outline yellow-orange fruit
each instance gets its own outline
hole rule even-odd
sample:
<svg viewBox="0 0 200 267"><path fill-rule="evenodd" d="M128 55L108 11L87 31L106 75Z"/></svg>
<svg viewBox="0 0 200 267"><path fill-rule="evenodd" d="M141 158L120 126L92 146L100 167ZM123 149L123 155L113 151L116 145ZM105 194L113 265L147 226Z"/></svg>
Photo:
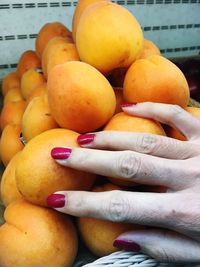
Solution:
<svg viewBox="0 0 200 267"><path fill-rule="evenodd" d="M24 100L24 99L21 93L21 89L19 88L13 88L9 90L6 94L3 100L4 104L8 103L9 102L14 102Z"/></svg>
<svg viewBox="0 0 200 267"><path fill-rule="evenodd" d="M174 138L182 141L186 141L187 139L182 133L174 128L170 127L171 126L166 126L165 130L167 135L168 136L172 138ZM186 107L185 110L190 113L196 117L200 119L200 108L196 107Z"/></svg>
<svg viewBox="0 0 200 267"><path fill-rule="evenodd" d="M136 103L149 101L154 102L172 104L176 104L182 107L186 107L188 105L190 94L188 85L186 80L183 74L179 68L169 60L161 56L154 55L144 59L140 59L135 61L128 70L125 77L124 84L124 98L126 102L131 102Z"/></svg>
<svg viewBox="0 0 200 267"><path fill-rule="evenodd" d="M78 220L78 225L79 231L84 242L89 250L93 252L96 255L101 257L102 256L107 255L116 251L117 251L117 248L113 247L113 242L118 236L124 232L134 230L141 229L144 227L137 225L125 223L115 223L110 221L102 220L94 218L80 217ZM117 190L122 189L118 186L107 183L102 186L97 186L91 191L95 192L99 192Z"/></svg>
<svg viewBox="0 0 200 267"><path fill-rule="evenodd" d="M20 79L17 73L18 72L12 72L8 74L3 78L2 83L2 93L4 97L10 89L16 88L20 88Z"/></svg>
<svg viewBox="0 0 200 267"><path fill-rule="evenodd" d="M76 38L76 33L78 24L81 16L85 8L91 4L97 2L102 1L100 0L79 0L77 5L73 14L72 25L72 34L74 42L75 42Z"/></svg>
<svg viewBox="0 0 200 267"><path fill-rule="evenodd" d="M0 228L0 267L42 267L46 266L51 267L71 267L77 253L77 246L78 246L76 229L68 217L61 214L56 211L34 205L23 200L19 200L10 204L6 209L4 214L5 222Z"/></svg>
<svg viewBox="0 0 200 267"><path fill-rule="evenodd" d="M45 79L43 74L41 72L34 68L31 68L23 74L21 81L21 92L25 100L26 99L27 99L32 92L33 92L36 87L40 86L44 83L46 83L46 79Z"/></svg>
<svg viewBox="0 0 200 267"><path fill-rule="evenodd" d="M165 135L165 133L160 123L150 119L138 117L126 114L127 113L121 112L111 118L111 119L107 124L104 129L104 130L108 131L120 131L137 132L153 134L160 135ZM127 186L132 186L136 185L136 183L131 181L126 181L122 179L112 178L109 177L107 178L115 184Z"/></svg>
<svg viewBox="0 0 200 267"><path fill-rule="evenodd" d="M148 56L156 55L160 55L160 51L158 47L150 40L144 39L143 48L141 54L139 55L139 59L144 59L150 57Z"/></svg>
<svg viewBox="0 0 200 267"><path fill-rule="evenodd" d="M2 109L0 121L1 129L3 130L6 125L11 123L16 124L21 124L22 117L25 109L26 107L26 103L24 100L20 100L22 101L10 102L6 103L3 107Z"/></svg>
<svg viewBox="0 0 200 267"><path fill-rule="evenodd" d="M36 51L37 55L41 58L44 50L49 41L56 36L65 37L71 38L72 36L71 32L69 30L66 26L59 22L54 22L50 23L46 23L40 30L36 39L35 46Z"/></svg>
<svg viewBox="0 0 200 267"><path fill-rule="evenodd" d="M123 7L109 1L99 1L99 2L91 4L84 9L79 20L76 33L76 46L81 60L95 67L104 74L106 74L116 68L125 67L129 67L135 60L141 52L143 44L143 34L140 26L133 14Z"/></svg>
<svg viewBox="0 0 200 267"><path fill-rule="evenodd" d="M64 190L89 190L94 182L95 175L88 173L64 167L56 163L51 156L51 150L55 147L67 146L70 147L78 147L77 140L78 133L68 130L59 128L57 129L52 129L44 132L30 140L24 148L21 154L21 159L16 168L16 180L18 189L27 200L33 203L40 205L47 206L46 199L49 195L57 191Z"/></svg>
<svg viewBox="0 0 200 267"><path fill-rule="evenodd" d="M47 84L46 82L44 83L39 86L35 88L34 89L34 90L29 93L31 94L29 94L27 99L26 100L28 104L34 97L43 96L46 94L47 94Z"/></svg>
<svg viewBox="0 0 200 267"><path fill-rule="evenodd" d="M51 115L48 102L47 95L43 95L45 96L39 96L32 99L27 106L23 115L22 120L22 131L23 137L25 140L25 142L27 142L34 137L43 132L50 129L57 128L58 126L56 122Z"/></svg>
<svg viewBox="0 0 200 267"><path fill-rule="evenodd" d="M52 70L48 78L47 86L48 88L48 96L51 114L61 127L73 130L82 133L92 131L101 127L111 118L114 112L116 104L115 95L113 89L107 80L98 70L86 63L77 61L71 61L57 66Z"/></svg>
<svg viewBox="0 0 200 267"><path fill-rule="evenodd" d="M6 167L3 173L0 186L1 199L4 206L8 206L10 203L19 199L23 199L22 195L19 192L16 185L15 175L15 171L18 160L19 162L20 154L22 152L18 152L10 161Z"/></svg>
<svg viewBox="0 0 200 267"><path fill-rule="evenodd" d="M42 67L45 77L48 77L49 74L52 69L57 65L64 63L68 61L74 61L79 60L79 57L75 44L69 42L66 38L62 38L57 37L57 38L52 39L48 44L45 49L42 56ZM59 38L59 42L57 39Z"/></svg>
<svg viewBox="0 0 200 267"><path fill-rule="evenodd" d="M1 155L1 159L5 167L15 155L16 154L24 148L24 146L21 141L20 138L21 130L21 126L16 124L7 124L3 130L1 135L0 144Z"/></svg>
<svg viewBox="0 0 200 267"><path fill-rule="evenodd" d="M20 79L24 73L31 68L39 68L41 67L41 63L40 60L36 54L36 52L32 50L28 50L21 54L17 67L17 74L19 75Z"/></svg>

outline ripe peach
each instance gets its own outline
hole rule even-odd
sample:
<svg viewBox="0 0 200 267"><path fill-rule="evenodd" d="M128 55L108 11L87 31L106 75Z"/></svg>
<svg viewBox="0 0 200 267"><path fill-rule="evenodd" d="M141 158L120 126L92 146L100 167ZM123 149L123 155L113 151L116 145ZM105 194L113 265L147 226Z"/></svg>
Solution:
<svg viewBox="0 0 200 267"><path fill-rule="evenodd" d="M144 59L150 57L148 56L156 55L160 55L160 51L158 47L151 41L146 39L144 39L143 48L141 54L139 55L139 59Z"/></svg>
<svg viewBox="0 0 200 267"><path fill-rule="evenodd" d="M91 4L87 7L86 7L81 15L77 28L76 35L76 46L81 60L95 67L104 74L107 74L116 68L125 67L129 67L136 59L142 50L143 42L143 34L140 26L133 14L123 7L114 3L107 1L101 1Z"/></svg>
<svg viewBox="0 0 200 267"><path fill-rule="evenodd" d="M3 130L1 135L0 144L1 155L1 159L5 167L7 165L14 156L16 154L24 148L24 146L21 141L20 138L21 131L21 127L20 125L12 124L7 124Z"/></svg>
<svg viewBox="0 0 200 267"><path fill-rule="evenodd" d="M89 190L94 183L95 175L88 173L61 166L54 161L51 156L51 150L55 147L59 147L65 145L71 147L78 147L77 140L78 133L64 129L59 128L46 131L36 136L27 143L21 154L21 159L16 168L16 178L17 186L24 198L33 203L44 206L47 206L46 200L49 195L57 191L64 190Z"/></svg>
<svg viewBox="0 0 200 267"><path fill-rule="evenodd" d="M124 84L124 98L126 102L132 102L134 103L150 101L151 102L156 102L181 105L179 106L184 107L188 105L190 94L188 85L186 80L183 74L179 68L169 60L161 56L154 55L144 59L140 59L135 61L128 70L125 77Z"/></svg>
<svg viewBox="0 0 200 267"><path fill-rule="evenodd" d="M50 111L48 102L47 95L43 95L45 96L39 96L32 99L27 106L23 115L22 120L22 134L26 142L29 142L32 138L45 131L50 129L57 128L58 126L54 119L52 117Z"/></svg>
<svg viewBox="0 0 200 267"><path fill-rule="evenodd" d="M39 68L41 67L41 63L40 60L36 54L35 51L31 50L28 50L21 54L17 67L17 74L19 75L20 79L24 73L31 68Z"/></svg>
<svg viewBox="0 0 200 267"><path fill-rule="evenodd" d="M3 78L2 83L2 93L4 97L10 89L16 88L20 88L20 79L17 73L18 72L12 72L8 74Z"/></svg>
<svg viewBox="0 0 200 267"><path fill-rule="evenodd" d="M42 267L46 266L51 267L71 267L76 256L78 243L76 230L69 217L59 213L56 211L34 205L23 200L17 200L19 201L12 202L6 209L4 214L5 222L0 228L0 267Z"/></svg>
<svg viewBox="0 0 200 267"><path fill-rule="evenodd" d="M19 151L10 161L6 167L3 173L1 183L0 185L1 199L4 206L8 206L10 203L15 201L19 199L23 199L22 195L19 192L16 185L15 174L15 172L16 166L19 160L21 151L20 153Z"/></svg>
<svg viewBox="0 0 200 267"><path fill-rule="evenodd" d="M77 61L71 61L54 67L49 75L47 84L48 90L48 96L51 114L61 127L73 130L82 133L93 131L104 125L112 116L114 112L116 104L115 95L113 89L107 80L98 70L86 63Z"/></svg>
<svg viewBox="0 0 200 267"><path fill-rule="evenodd" d="M44 50L49 41L53 38L57 36L71 38L72 37L71 33L68 28L61 23L59 22L53 22L51 23L46 23L40 30L36 39L35 46L38 57L41 58Z"/></svg>

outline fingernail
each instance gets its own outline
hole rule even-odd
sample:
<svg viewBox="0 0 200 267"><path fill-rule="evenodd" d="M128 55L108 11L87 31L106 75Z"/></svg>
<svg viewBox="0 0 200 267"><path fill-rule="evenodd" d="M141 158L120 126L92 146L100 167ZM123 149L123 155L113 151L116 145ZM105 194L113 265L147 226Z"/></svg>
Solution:
<svg viewBox="0 0 200 267"><path fill-rule="evenodd" d="M130 251L139 252L141 249L140 245L139 245L136 243L132 241L130 241L120 240L116 239L113 244L113 246L118 248Z"/></svg>
<svg viewBox="0 0 200 267"><path fill-rule="evenodd" d="M47 203L49 207L56 208L61 208L65 206L66 199L65 195L61 194L52 194L48 196L47 199Z"/></svg>
<svg viewBox="0 0 200 267"><path fill-rule="evenodd" d="M88 134L83 134L78 136L77 141L79 145L83 145L90 144L92 141L93 143L94 137L95 139L95 135L94 133L90 133Z"/></svg>
<svg viewBox="0 0 200 267"><path fill-rule="evenodd" d="M121 108L132 107L133 107L137 104L131 103L122 103L121 106Z"/></svg>
<svg viewBox="0 0 200 267"><path fill-rule="evenodd" d="M57 148L53 148L51 151L51 155L53 159L65 159L69 158L70 155L72 151L72 149L70 148L56 147Z"/></svg>

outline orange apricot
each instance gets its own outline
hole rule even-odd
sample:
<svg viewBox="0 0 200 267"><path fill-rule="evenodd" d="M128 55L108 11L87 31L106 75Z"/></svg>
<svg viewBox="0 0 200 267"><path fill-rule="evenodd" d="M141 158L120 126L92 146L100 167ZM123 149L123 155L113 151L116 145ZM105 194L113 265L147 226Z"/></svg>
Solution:
<svg viewBox="0 0 200 267"><path fill-rule="evenodd" d="M16 88L20 88L20 79L17 73L18 72L12 72L8 74L3 78L2 83L2 93L4 97L10 89Z"/></svg>
<svg viewBox="0 0 200 267"><path fill-rule="evenodd" d="M3 100L4 105L5 104L9 102L14 102L24 100L23 95L22 97L21 89L19 88L13 88L9 90L6 94Z"/></svg>

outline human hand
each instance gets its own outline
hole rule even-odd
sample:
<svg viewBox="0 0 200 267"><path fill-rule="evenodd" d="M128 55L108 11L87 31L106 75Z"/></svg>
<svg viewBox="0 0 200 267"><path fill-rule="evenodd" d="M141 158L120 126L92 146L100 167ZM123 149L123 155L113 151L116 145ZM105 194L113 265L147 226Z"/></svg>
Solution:
<svg viewBox="0 0 200 267"><path fill-rule="evenodd" d="M48 204L59 211L76 216L93 217L110 220L116 222L129 222L151 226L151 228L122 234L115 240L114 245L121 248L130 249L136 249L148 254L160 261L195 262L200 262L200 153L200 120L176 105L170 105L146 102L135 105L124 105L123 109L126 113L153 119L177 128L185 135L188 141L181 141L162 136L138 133L103 131L79 136L78 141L83 148L53 148L52 157L60 164L64 166L101 175L132 181L143 184L165 186L170 189L165 193L153 193L118 191L103 192L99 193L78 191L60 191L48 197Z"/></svg>

